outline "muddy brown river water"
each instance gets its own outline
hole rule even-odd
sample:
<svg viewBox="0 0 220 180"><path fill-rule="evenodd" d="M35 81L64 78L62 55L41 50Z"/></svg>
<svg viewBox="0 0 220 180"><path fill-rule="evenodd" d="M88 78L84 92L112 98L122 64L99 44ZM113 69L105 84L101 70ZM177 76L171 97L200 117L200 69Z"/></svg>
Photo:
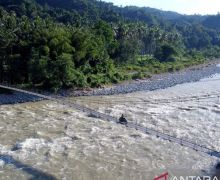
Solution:
<svg viewBox="0 0 220 180"><path fill-rule="evenodd" d="M201 175L212 174L214 166L219 159L192 150L181 146L177 144L162 140L150 135L143 134L135 130L128 129L123 126L93 118L85 114L63 105L50 101L43 101L39 102L12 105L0 105L0 179L20 180L31 179L51 179L74 180L150 180L164 172L169 172L170 175ZM199 143L213 149L220 151L220 98L215 94L220 94L220 75L216 75L198 82L184 84L162 90L158 90L150 92L139 92L123 95L68 98L68 99L113 116L118 117L123 113L129 121L133 121L154 129ZM209 94L209 97L199 100L193 97L202 97Z"/></svg>

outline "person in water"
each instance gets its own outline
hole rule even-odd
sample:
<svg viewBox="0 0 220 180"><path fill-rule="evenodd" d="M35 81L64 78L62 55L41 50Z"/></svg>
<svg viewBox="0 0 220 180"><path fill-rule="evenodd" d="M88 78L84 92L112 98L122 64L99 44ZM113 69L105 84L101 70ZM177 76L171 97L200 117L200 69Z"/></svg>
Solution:
<svg viewBox="0 0 220 180"><path fill-rule="evenodd" d="M120 118L119 119L119 123L123 124L127 124L127 121L123 114L122 114Z"/></svg>

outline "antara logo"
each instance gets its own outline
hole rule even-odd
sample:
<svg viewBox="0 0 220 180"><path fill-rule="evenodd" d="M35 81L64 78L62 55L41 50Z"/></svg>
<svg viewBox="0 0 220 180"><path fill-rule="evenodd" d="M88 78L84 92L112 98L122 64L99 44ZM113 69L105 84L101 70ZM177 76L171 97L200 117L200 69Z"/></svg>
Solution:
<svg viewBox="0 0 220 180"><path fill-rule="evenodd" d="M167 173L169 172L167 172L153 179L156 180L217 180L219 179L215 176L216 177L205 176L199 177L201 176L184 176L186 177L182 176L179 177L175 176L168 179L169 174Z"/></svg>
<svg viewBox="0 0 220 180"><path fill-rule="evenodd" d="M165 173L153 179L156 180L168 180L168 172Z"/></svg>

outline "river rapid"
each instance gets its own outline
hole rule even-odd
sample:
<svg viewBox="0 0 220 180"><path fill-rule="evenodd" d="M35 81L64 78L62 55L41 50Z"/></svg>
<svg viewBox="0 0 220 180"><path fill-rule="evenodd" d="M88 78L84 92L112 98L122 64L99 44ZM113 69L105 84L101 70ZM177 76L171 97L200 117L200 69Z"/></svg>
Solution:
<svg viewBox="0 0 220 180"><path fill-rule="evenodd" d="M218 162L218 159L171 142L162 140L153 136L147 135L120 125L94 118L66 106L50 101L43 101L39 102L12 105L0 105L0 178L5 180L26 179L51 179L74 180L150 180L164 172L169 172L170 175L202 175L213 174L215 164ZM217 74L212 77L204 79L198 82L191 83L187 83L161 90L137 92L129 94L108 96L97 96L68 98L70 101L79 103L104 113L117 117L124 113L128 121L132 121L168 134L193 141L213 149L220 151L220 98L220 75Z"/></svg>

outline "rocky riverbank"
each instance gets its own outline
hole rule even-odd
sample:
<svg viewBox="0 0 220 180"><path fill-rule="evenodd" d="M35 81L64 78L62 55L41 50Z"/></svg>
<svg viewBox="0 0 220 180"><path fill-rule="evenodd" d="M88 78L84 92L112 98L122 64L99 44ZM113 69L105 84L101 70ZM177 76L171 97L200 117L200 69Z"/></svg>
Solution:
<svg viewBox="0 0 220 180"><path fill-rule="evenodd" d="M43 99L36 96L31 95L17 92L15 92L11 94L0 94L0 105L5 104L14 104L19 103L32 102L41 100Z"/></svg>
<svg viewBox="0 0 220 180"><path fill-rule="evenodd" d="M214 61L207 64L200 65L196 66L177 72L154 75L151 78L147 79L132 81L100 89L84 90L69 90L67 91L63 90L59 92L59 95L64 96L93 96L106 95L123 94L130 93L138 91L152 91L158 89L163 89L180 84L199 81L200 79L212 76L214 74L220 74L220 67L216 65L220 63L220 61ZM11 104L27 102L36 101L42 100L43 99L35 96L17 92L10 94L4 93L0 95L0 104Z"/></svg>
<svg viewBox="0 0 220 180"><path fill-rule="evenodd" d="M108 88L96 89L94 89L90 91L73 91L67 92L64 94L71 96L87 96L102 95L106 95L123 94L130 93L138 91L151 91L159 89L163 89L174 86L178 84L180 84L199 81L200 79L212 76L214 74L219 74L220 72L220 66L217 65L220 63L220 61L216 61L209 63L192 67L189 68L181 71L171 73L167 73L155 75L148 79L138 80L125 83L116 85Z"/></svg>

